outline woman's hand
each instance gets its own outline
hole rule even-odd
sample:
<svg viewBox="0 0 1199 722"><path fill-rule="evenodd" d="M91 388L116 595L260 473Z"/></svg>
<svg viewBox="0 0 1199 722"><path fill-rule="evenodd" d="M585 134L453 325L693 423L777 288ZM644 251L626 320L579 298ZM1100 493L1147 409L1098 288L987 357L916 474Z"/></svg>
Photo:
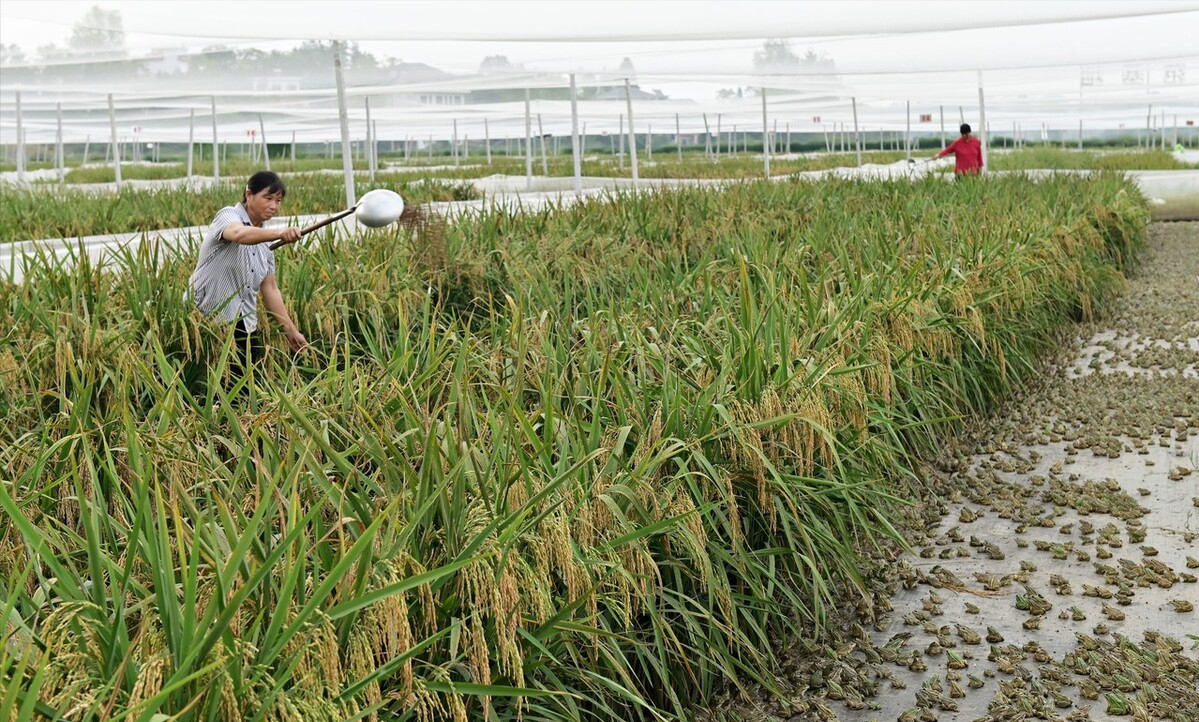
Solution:
<svg viewBox="0 0 1199 722"><path fill-rule="evenodd" d="M292 352L297 354L302 352L307 349L308 343L304 335L297 329L293 329L285 334Z"/></svg>
<svg viewBox="0 0 1199 722"><path fill-rule="evenodd" d="M283 245L293 243L301 239L301 229L297 227L287 227L279 231L277 240Z"/></svg>

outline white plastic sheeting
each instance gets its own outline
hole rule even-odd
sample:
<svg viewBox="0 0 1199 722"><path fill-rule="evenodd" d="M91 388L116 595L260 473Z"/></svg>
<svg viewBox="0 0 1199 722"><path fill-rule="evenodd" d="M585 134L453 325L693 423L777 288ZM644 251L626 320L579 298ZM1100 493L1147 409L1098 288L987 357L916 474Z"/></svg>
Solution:
<svg viewBox="0 0 1199 722"><path fill-rule="evenodd" d="M651 126L671 136L677 114L682 135L714 131L762 132L761 101L751 90L768 87L766 114L779 133L823 133L844 124L852 128L855 98L860 126L866 134L902 132L910 119L914 131L939 133L942 114L951 135L960 117L977 125L979 70L986 90L987 117L991 135L1014 132L1038 139L1043 130L1166 130L1171 139L1176 121L1182 141L1193 138L1199 119L1199 2L886 2L506 3L471 5L463 3L297 3L257 3L271 13L268 22L255 21L246 3L109 3L139 10L123 14L130 55L140 58L157 45L183 44L198 54L216 41L236 47L285 48L302 39L344 39L368 42L403 41L405 59L414 62L453 50L452 68L471 69L499 40L522 69L499 73L462 72L426 82L350 85L346 91L351 138L366 139L366 97L380 142L449 140L454 125L475 143L483 139L485 118L491 139L524 138L524 102L434 105L417 102L422 95L463 96L477 90L567 88L574 72L581 90L599 87L621 90L629 74L612 70L625 56L638 68L632 81L643 89L667 88L671 100L632 100L638 134ZM216 79L189 86L177 77L149 76L133 82L14 83L14 65L0 73L0 145L16 144L16 93L21 92L22 126L28 144L52 144L58 131L56 108L62 104L64 143L108 142L107 97L113 95L118 137L146 142L187 142L194 112L197 142L211 142L212 107L222 143L244 143L262 115L263 133L274 141L335 142L340 137L331 55L327 70L289 90L248 90L241 84ZM798 55L811 50L835 62L835 68L797 72L753 68L752 55L769 38L785 38ZM578 117L590 136L617 133L629 114L623 96L613 101L579 101ZM30 19L70 25L53 3L31 4L8 0L0 7L0 43L21 42L8 34ZM533 100L530 109L550 135L569 137L572 119L569 100ZM743 97L717 100L719 88L742 88Z"/></svg>

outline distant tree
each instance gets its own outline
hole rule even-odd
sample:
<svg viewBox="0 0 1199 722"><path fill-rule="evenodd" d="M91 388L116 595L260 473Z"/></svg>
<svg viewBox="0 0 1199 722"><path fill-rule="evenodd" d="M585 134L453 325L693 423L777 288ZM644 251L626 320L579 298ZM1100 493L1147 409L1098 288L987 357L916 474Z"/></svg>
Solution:
<svg viewBox="0 0 1199 722"><path fill-rule="evenodd" d="M823 54L818 54L809 48L802 57L795 54L785 40L766 40L761 50L754 52L753 65L755 71L770 73L806 74L835 72L835 62Z"/></svg>
<svg viewBox="0 0 1199 722"><path fill-rule="evenodd" d="M353 70L366 71L377 69L380 66L373 54L361 51L357 42L352 42L347 45L348 59L348 67Z"/></svg>
<svg viewBox="0 0 1199 722"><path fill-rule="evenodd" d="M51 61L61 59L67 55L67 51L53 43L38 46L36 53L38 60L43 61Z"/></svg>
<svg viewBox="0 0 1199 722"><path fill-rule="evenodd" d="M761 50L754 52L753 63L755 70L771 70L776 69L780 70L796 68L802 64L801 59L791 51L789 42L781 40L769 40L765 41Z"/></svg>
<svg viewBox="0 0 1199 722"><path fill-rule="evenodd" d="M0 65L6 66L19 65L26 63L26 57L22 48L14 43L7 45L0 45Z"/></svg>
<svg viewBox="0 0 1199 722"><path fill-rule="evenodd" d="M121 14L116 10L106 10L93 5L73 27L68 46L75 53L98 55L125 55L125 36Z"/></svg>
<svg viewBox="0 0 1199 722"><path fill-rule="evenodd" d="M218 44L204 47L201 52L193 54L189 57L188 69L190 74L199 75L216 74L234 70L237 64L237 56L234 50L224 45Z"/></svg>
<svg viewBox="0 0 1199 722"><path fill-rule="evenodd" d="M516 66L513 65L507 56L501 55L492 55L484 58L480 64L479 69L479 74L486 74L513 70Z"/></svg>
<svg viewBox="0 0 1199 722"><path fill-rule="evenodd" d="M764 42L762 48L753 54L753 70L763 75L820 75L829 76L830 80L836 71L835 62L823 54L817 54L814 50L810 49L800 56L793 51L786 40L772 39ZM736 97L757 96L761 93L761 85L732 89L723 89L716 94L719 99L734 97L734 89ZM794 89L766 87L769 94L794 93Z"/></svg>
<svg viewBox="0 0 1199 722"><path fill-rule="evenodd" d="M635 80L636 76L636 71L633 63L629 57L624 57L618 68L618 73L626 77L630 78L631 81Z"/></svg>

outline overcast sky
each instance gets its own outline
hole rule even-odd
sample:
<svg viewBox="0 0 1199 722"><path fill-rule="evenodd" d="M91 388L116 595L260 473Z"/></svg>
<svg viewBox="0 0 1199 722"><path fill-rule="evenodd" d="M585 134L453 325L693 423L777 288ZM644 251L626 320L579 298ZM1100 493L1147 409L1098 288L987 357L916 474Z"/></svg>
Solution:
<svg viewBox="0 0 1199 722"><path fill-rule="evenodd" d="M162 47L183 47L194 52L212 44L268 50L293 47L304 39L349 39L378 56L427 63L453 73L472 73L486 55L503 55L531 70L565 72L614 70L625 56L632 59L646 88L663 90L675 98L711 99L719 87L751 85L752 57L765 38L787 37L798 54L810 49L831 58L847 83L873 84L878 93L893 88L899 98L934 88L939 81L961 86L961 78L939 79L929 71L962 70L972 78L974 69L1040 68L987 76L997 91L1053 78L1077 90L1081 65L1106 65L1105 73L1117 77L1126 67L1142 67L1156 83L1170 67L1188 69L1187 82L1199 81L1199 0L1008 0L962 0L801 2L797 0L646 0L470 1L252 0L4 0L0 5L0 43L20 45L31 59L42 44L66 45L72 28L93 5L121 12L129 52L136 57ZM853 73L888 73L887 77L854 77Z"/></svg>
<svg viewBox="0 0 1199 722"><path fill-rule="evenodd" d="M831 55L841 68L883 68L920 57L927 69L953 66L1115 61L1153 56L1199 54L1199 2L1140 0L1029 1L813 2L608 0L469 2L465 0L414 1L212 0L4 0L0 5L0 43L20 45L31 56L41 44L65 45L73 25L94 5L121 12L130 52L137 54L172 44L195 49L218 42L235 47L286 48L303 39L353 39L375 54L428 63L450 71L472 72L484 56L498 54L537 69L590 70L615 67L625 55L633 58L639 70L704 74L721 68L750 67L753 52L766 37L792 37L797 50L811 47ZM1083 24L963 31L963 27L1160 11L1194 10L1189 14L1131 20L1099 20ZM917 35L906 34L921 29L932 31Z"/></svg>

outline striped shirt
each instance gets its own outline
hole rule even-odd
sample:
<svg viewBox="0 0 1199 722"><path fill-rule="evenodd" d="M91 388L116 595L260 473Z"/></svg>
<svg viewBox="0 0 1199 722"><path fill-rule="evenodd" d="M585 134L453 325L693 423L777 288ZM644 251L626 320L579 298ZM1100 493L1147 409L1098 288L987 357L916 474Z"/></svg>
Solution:
<svg viewBox="0 0 1199 722"><path fill-rule="evenodd" d="M257 310L257 298L262 281L276 270L275 255L267 243L245 245L222 239L223 230L231 224L238 223L247 226L253 225L244 207L241 203L219 210L209 227L200 249L197 265L190 278L189 285L194 303L200 311L226 322L242 321L247 332L255 331L258 323Z"/></svg>

